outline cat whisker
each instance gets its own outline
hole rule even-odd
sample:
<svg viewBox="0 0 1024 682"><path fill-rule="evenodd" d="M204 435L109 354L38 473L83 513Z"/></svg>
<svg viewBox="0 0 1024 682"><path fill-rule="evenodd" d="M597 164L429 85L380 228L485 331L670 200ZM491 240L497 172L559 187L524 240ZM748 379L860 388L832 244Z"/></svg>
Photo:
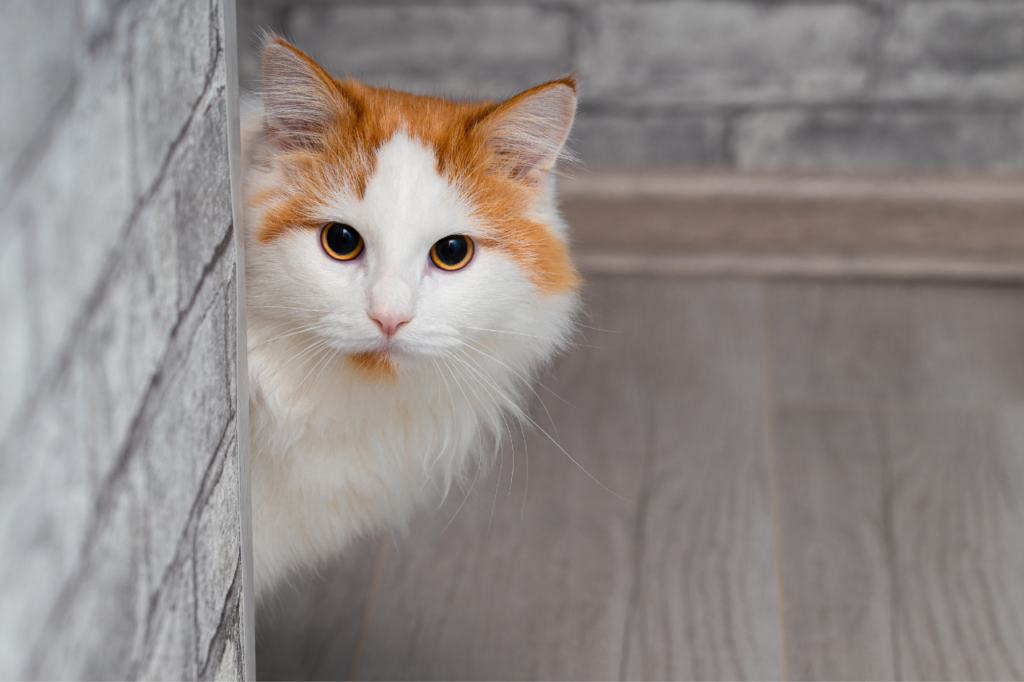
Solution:
<svg viewBox="0 0 1024 682"><path fill-rule="evenodd" d="M443 381L446 387L449 397L453 413L453 418L457 427L458 411L455 404L453 395L448 381L443 372L442 372L435 359L431 358L431 360L440 377Z"/></svg>
<svg viewBox="0 0 1024 682"><path fill-rule="evenodd" d="M273 337L269 339L260 342L248 348L249 352L250 352L263 345L299 334L315 331L332 326L324 324L317 323Z"/></svg>
<svg viewBox="0 0 1024 682"><path fill-rule="evenodd" d="M452 374L452 378L456 385L462 393L468 404L470 401L462 386L451 367L445 358L441 358L442 361Z"/></svg>
<svg viewBox="0 0 1024 682"><path fill-rule="evenodd" d="M520 336L524 336L552 342L556 342L559 340L549 337L542 336L521 332L484 328L469 326L464 326L460 325L456 327L462 329L468 329L472 330L506 334Z"/></svg>
<svg viewBox="0 0 1024 682"><path fill-rule="evenodd" d="M632 504L634 502L616 493L604 485L574 458L549 434L516 404L506 397L512 410L520 415L527 420L555 445L569 460L579 468L600 487L616 497Z"/></svg>
<svg viewBox="0 0 1024 682"><path fill-rule="evenodd" d="M478 463L476 473L473 481L467 494L462 503L452 518L442 531L442 535L451 524L464 505L475 484L480 472L480 466ZM448 369L451 374L452 378L456 385L462 393L467 402L469 402L468 396L465 392L460 383L457 376L452 367L448 363L446 359L442 358L441 360Z"/></svg>
<svg viewBox="0 0 1024 682"><path fill-rule="evenodd" d="M472 482L470 487L465 496L463 501L452 517L441 532L442 535L455 519L467 500L471 493L479 476L480 468L478 464L476 471L473 482Z"/></svg>
<svg viewBox="0 0 1024 682"><path fill-rule="evenodd" d="M489 532L493 519L498 494L500 487L503 469L503 452L498 449L499 457L499 470L495 494L489 518L487 530L484 538L489 537ZM504 417L502 408L488 391L489 396L497 409L499 415L502 419L509 434L510 442L512 441L511 431L508 428L508 424ZM453 355L451 359L461 361L467 369L472 369L465 361ZM471 386L473 393L479 396ZM513 468L514 466L514 448L513 450ZM464 374L462 378L467 378ZM482 384L480 388L485 388Z"/></svg>
<svg viewBox="0 0 1024 682"><path fill-rule="evenodd" d="M267 379L273 378L292 363L302 357L314 346L323 341L314 341L307 342L307 344L302 350L296 353L287 361L277 367L274 371L267 375Z"/></svg>
<svg viewBox="0 0 1024 682"><path fill-rule="evenodd" d="M567 457L590 478L603 489L614 496L622 500L631 504L635 504L635 502L616 493L603 484L587 470L574 458L553 438L541 427L528 416L524 412L524 417L528 420L544 435Z"/></svg>
<svg viewBox="0 0 1024 682"><path fill-rule="evenodd" d="M325 344L321 344L318 348L307 357L295 370L300 371L311 361L318 358L311 368L296 385L296 386L289 397L289 401L294 398L296 394L300 391L305 381L320 363L323 358L318 357L324 350L329 351Z"/></svg>
<svg viewBox="0 0 1024 682"><path fill-rule="evenodd" d="M530 375L520 366L512 363L512 367L508 367L509 371L514 371L518 370L527 377L519 377L525 380L529 378L529 382L535 383L565 404L575 410L579 411L579 408L561 397L537 378ZM483 354L495 361L505 366L500 359L489 355L477 346L479 345L465 339L460 340L464 346ZM536 395L543 405L543 402L539 395L534 390L534 395ZM511 359L505 358L507 360L511 363Z"/></svg>
<svg viewBox="0 0 1024 682"><path fill-rule="evenodd" d="M512 463L509 486L509 493L510 495L514 479L515 448L514 441L514 436L504 414L505 411L499 403L494 399L487 387L489 384L507 403L511 400L490 380L486 376L481 370L475 368L470 364L471 360L468 356L453 356L453 359L459 359L467 369L471 370L483 380L482 388L486 389L489 396L497 409L505 426L506 431L508 435L512 456ZM499 467L499 486L501 477L501 464ZM525 431L523 431L524 439L525 444ZM522 423L520 419L520 426L522 429Z"/></svg>
<svg viewBox="0 0 1024 682"><path fill-rule="evenodd" d="M515 374L523 381L525 382L529 389L541 404L551 423L557 437L557 427L545 403L533 387L533 383L540 385L564 402L567 402L545 386L538 380L528 374L525 377L514 369L497 358L492 356L469 342L465 342L464 347L475 351L496 362Z"/></svg>
<svg viewBox="0 0 1024 682"><path fill-rule="evenodd" d="M471 350L481 354L505 368L517 376L526 388L532 392L544 408L557 434L557 428L543 401L533 388L533 383L541 383L519 366L510 362L511 366L507 365L498 358L489 354L470 342L463 342L462 349ZM460 356L475 367L480 376L486 378L487 374L486 369L477 361L461 352ZM521 419L519 420L525 443L526 436ZM497 386L492 383L497 391Z"/></svg>
<svg viewBox="0 0 1024 682"><path fill-rule="evenodd" d="M498 410L498 413L504 423L506 431L508 435L513 458L512 471L512 475L514 478L514 460L515 454L514 437L511 429L505 417L503 408L491 394L488 385L493 388L502 397L506 400L508 399L493 382L488 379L484 373L470 364L471 360L468 356L453 355L452 358L459 361L466 367L482 378L486 383L480 386L486 391L492 402Z"/></svg>
<svg viewBox="0 0 1024 682"><path fill-rule="evenodd" d="M338 312L337 310L305 308L294 306L263 305L262 305L253 305L253 308L257 310L264 308L283 309L295 311L307 312L334 313Z"/></svg>
<svg viewBox="0 0 1024 682"><path fill-rule="evenodd" d="M340 349L334 349L316 377L310 387L309 392L312 394L315 390L317 385L327 369L332 366L338 356L341 352Z"/></svg>
<svg viewBox="0 0 1024 682"><path fill-rule="evenodd" d="M307 345L304 350L298 353L268 376L268 378L272 378L285 368L300 359L305 358L296 370L301 371L301 368L305 366L306 362L318 352L323 347L330 344L329 340L326 339L322 340L314 340Z"/></svg>
<svg viewBox="0 0 1024 682"><path fill-rule="evenodd" d="M601 328L589 326L578 322L573 321L573 325L575 326L593 330L606 333L617 334L621 334L624 332L613 330L609 330Z"/></svg>
<svg viewBox="0 0 1024 682"><path fill-rule="evenodd" d="M554 343L558 343L560 340L549 337L535 335L522 332L465 326L458 326L459 329L467 329L495 333L529 337ZM568 345L573 348L581 347L582 348L589 348L601 350L606 350L606 347L593 346L569 340Z"/></svg>
<svg viewBox="0 0 1024 682"><path fill-rule="evenodd" d="M435 360L432 357L431 360L439 376L445 384L449 397L451 405L453 417L453 422L457 431L458 427L458 412L452 392L448 381L443 372ZM433 461L428 469L428 474L447 450L448 446L448 436L446 433L446 439L441 451ZM447 497L450 481L446 481L446 488L444 497Z"/></svg>

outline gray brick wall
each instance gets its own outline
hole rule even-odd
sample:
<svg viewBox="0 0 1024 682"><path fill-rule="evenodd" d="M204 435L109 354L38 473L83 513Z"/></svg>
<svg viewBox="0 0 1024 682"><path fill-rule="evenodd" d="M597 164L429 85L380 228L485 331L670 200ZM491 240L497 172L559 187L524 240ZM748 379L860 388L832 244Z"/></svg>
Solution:
<svg viewBox="0 0 1024 682"><path fill-rule="evenodd" d="M258 82L257 38L260 27L279 31L321 60L330 70L419 92L478 97L502 96L577 68L583 77L581 111L574 147L585 161L597 164L844 170L1024 171L1024 2L1017 0L430 0L239 0L243 84L253 88Z"/></svg>
<svg viewBox="0 0 1024 682"><path fill-rule="evenodd" d="M0 72L0 162L0 678L240 678L244 661L239 441L236 396L237 290L228 151L227 69L221 0L6 0L0 25L0 52L7 67Z"/></svg>

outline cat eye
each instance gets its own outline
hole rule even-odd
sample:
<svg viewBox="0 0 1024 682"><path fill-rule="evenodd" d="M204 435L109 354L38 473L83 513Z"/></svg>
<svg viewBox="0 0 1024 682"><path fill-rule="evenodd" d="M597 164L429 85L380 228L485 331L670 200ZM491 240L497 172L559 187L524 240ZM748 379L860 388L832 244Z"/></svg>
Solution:
<svg viewBox="0 0 1024 682"><path fill-rule="evenodd" d="M350 261L356 259L362 252L364 248L364 243L362 238L354 228L346 224L333 222L325 225L321 232L321 242L324 249L332 258L342 261Z"/></svg>
<svg viewBox="0 0 1024 682"><path fill-rule="evenodd" d="M466 266L472 258L474 251L474 243L470 238L460 235L449 235L438 241L431 247L430 252L431 261L439 268L448 271L458 270Z"/></svg>

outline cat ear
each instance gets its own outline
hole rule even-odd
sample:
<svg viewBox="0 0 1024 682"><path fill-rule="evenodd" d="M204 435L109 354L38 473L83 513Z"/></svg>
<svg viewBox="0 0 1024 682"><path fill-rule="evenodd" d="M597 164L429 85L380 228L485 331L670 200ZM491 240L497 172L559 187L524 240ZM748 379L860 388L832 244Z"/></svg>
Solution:
<svg viewBox="0 0 1024 682"><path fill-rule="evenodd" d="M532 187L538 187L545 182L548 172L553 168L561 152L575 117L577 80L574 73L562 78L528 90L499 105L479 123L477 129L502 162L500 166L515 178Z"/></svg>
<svg viewBox="0 0 1024 682"><path fill-rule="evenodd" d="M315 145L321 134L339 121L350 112L350 106L330 76L307 56L280 37L268 35L264 43L261 60L262 93L271 140L286 150Z"/></svg>

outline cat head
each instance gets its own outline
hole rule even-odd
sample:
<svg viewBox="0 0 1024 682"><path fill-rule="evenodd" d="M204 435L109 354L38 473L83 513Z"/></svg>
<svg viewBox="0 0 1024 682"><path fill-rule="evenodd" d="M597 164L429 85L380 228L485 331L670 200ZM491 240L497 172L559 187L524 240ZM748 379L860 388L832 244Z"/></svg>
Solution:
<svg viewBox="0 0 1024 682"><path fill-rule="evenodd" d="M577 302L578 279L566 243L566 228L555 207L552 175L575 116L576 81L573 75L530 89L504 102L455 102L334 79L306 56L280 38L270 36L262 52L262 110L257 143L246 172L246 274L251 343L291 333L320 344L356 374L379 383L398 378L404 371L471 350L505 359L512 366L531 367L565 344Z"/></svg>

